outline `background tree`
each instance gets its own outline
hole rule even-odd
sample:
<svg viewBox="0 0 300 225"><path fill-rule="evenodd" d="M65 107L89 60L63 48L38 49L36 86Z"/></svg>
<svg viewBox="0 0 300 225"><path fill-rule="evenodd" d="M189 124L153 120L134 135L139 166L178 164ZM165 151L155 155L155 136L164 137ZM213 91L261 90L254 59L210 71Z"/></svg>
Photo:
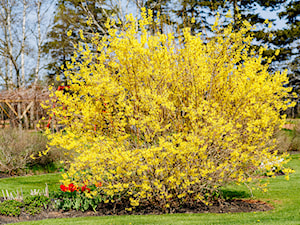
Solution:
<svg viewBox="0 0 300 225"><path fill-rule="evenodd" d="M280 19L285 19L288 26L283 28L276 31L272 42L275 46L281 50L279 55L276 59L279 65L283 69L288 69L289 81L289 86L293 87L293 91L297 93L298 97L295 99L299 104L300 86L300 44L299 40L300 34L300 1L298 0L296 1L289 1L285 6L283 11L279 15ZM297 117L298 111L298 104L293 108L292 115Z"/></svg>
<svg viewBox="0 0 300 225"><path fill-rule="evenodd" d="M46 68L48 71L48 78L52 81L54 76L55 78L55 74L60 74L64 71L60 67L65 64L68 60L69 62L72 52L73 52L72 39L75 39L75 36L68 37L66 31L73 29L73 25L77 23L76 18L69 12L65 6L64 2L57 7L56 14L54 18L54 26L52 26L51 31L47 34L48 40L43 46L43 54L49 55L51 59L49 63L47 64Z"/></svg>
<svg viewBox="0 0 300 225"><path fill-rule="evenodd" d="M231 0L227 1L211 0L184 0L177 3L177 5L172 11L175 15L181 19L179 24L181 28L188 25L192 28L192 32L198 32L203 31L203 29L210 31L212 25L215 17L219 14L221 18L223 25L226 26L232 20L226 16L230 13L233 18L235 28L238 29L242 25L240 21L246 20L253 25L258 24L262 24L266 19L260 14L258 9L261 8L264 10L269 9L274 10L281 6L285 1L281 0L269 0L265 1L259 0L255 1L251 0ZM195 18L195 23L191 24L190 22L192 17Z"/></svg>
<svg viewBox="0 0 300 225"><path fill-rule="evenodd" d="M63 69L70 60L74 52L74 48L73 44L79 41L82 33L87 39L91 38L93 33L97 32L101 36L107 33L107 30L104 23L114 14L117 18L123 21L125 16L122 11L121 6L119 1L103 0L58 0L56 13L54 19L54 24L48 34L48 41L43 46L43 55L50 55L51 61L47 64L48 74L48 80L53 82L55 76L63 74ZM90 26L86 25L89 17L91 21ZM72 32L71 35L67 35L67 31Z"/></svg>
<svg viewBox="0 0 300 225"><path fill-rule="evenodd" d="M16 84L13 82L20 79L20 68L17 62L23 48L16 49L16 45L17 45L19 41L13 40L13 34L15 35L14 29L14 25L18 22L17 19L17 13L16 9L20 6L18 1L11 0L0 0L0 24L1 28L0 33L0 54L4 60L4 66L1 72L1 78L3 79L5 88L7 89L11 89L15 86L17 86L19 82Z"/></svg>
<svg viewBox="0 0 300 225"><path fill-rule="evenodd" d="M0 0L0 58L2 59L0 62L1 67L0 71L1 85L6 89L12 89L27 86L31 80L29 75L34 74L35 83L37 83L41 65L40 62L41 61L40 54L41 44L44 38L46 32L46 28L51 20L47 14L48 10L52 3L52 1L44 0L24 0L20 1L14 0ZM34 37L37 37L37 46L35 46ZM44 26L41 32L41 25Z"/></svg>

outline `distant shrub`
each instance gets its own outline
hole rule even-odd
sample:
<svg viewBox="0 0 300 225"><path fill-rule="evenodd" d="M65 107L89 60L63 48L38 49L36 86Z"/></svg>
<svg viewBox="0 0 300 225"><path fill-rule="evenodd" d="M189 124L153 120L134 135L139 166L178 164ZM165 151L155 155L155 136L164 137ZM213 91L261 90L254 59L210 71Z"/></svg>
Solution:
<svg viewBox="0 0 300 225"><path fill-rule="evenodd" d="M245 34L252 28L246 21L239 32L234 32L232 26L220 30L216 24L213 29L217 34L206 43L202 41L201 34L192 37L189 28L182 29L183 37L176 40L173 33L163 34L157 30L154 34L147 31L148 25L153 23L150 10L147 17L143 11L143 19L138 22L130 15L122 32L110 27L115 22L107 23L109 34L100 40L96 33L91 43L77 43L78 51L64 74L69 82L69 92L53 91L56 107L50 109L49 113L54 114L66 128L53 134L48 131L50 145L67 149L73 158L68 172L64 174L65 184L72 183L79 185L83 182L92 184L101 181L103 186L98 190L113 202L128 199L133 207L138 206L141 201L165 208L198 201L207 202L217 196L218 188L231 182L249 182L256 176L258 170L270 170L268 162L276 160L276 152L272 153L276 146L271 139L275 129L284 124L284 118L280 116L280 110L286 109L289 102L283 100L291 89L283 86L288 82L286 73L269 74L268 69L271 58L263 65L262 48L257 52L250 49L252 38ZM276 168L281 169L286 160L276 163ZM261 167L262 162L266 167Z"/></svg>
<svg viewBox="0 0 300 225"><path fill-rule="evenodd" d="M0 129L0 172L4 173L13 174L20 174L24 173L26 168L31 167L37 165L41 167L45 167L50 164L54 162L58 162L63 156L63 152L56 150L52 151L49 155L38 157L35 161L29 156L34 155L38 156L40 151L46 151L47 147L47 138L41 133L33 132L29 132L24 130L14 129Z"/></svg>
<svg viewBox="0 0 300 225"><path fill-rule="evenodd" d="M290 123L283 126L283 129L277 131L274 136L276 138L277 142L277 148L280 153L283 153L291 151L300 151L300 121L295 120L293 124Z"/></svg>

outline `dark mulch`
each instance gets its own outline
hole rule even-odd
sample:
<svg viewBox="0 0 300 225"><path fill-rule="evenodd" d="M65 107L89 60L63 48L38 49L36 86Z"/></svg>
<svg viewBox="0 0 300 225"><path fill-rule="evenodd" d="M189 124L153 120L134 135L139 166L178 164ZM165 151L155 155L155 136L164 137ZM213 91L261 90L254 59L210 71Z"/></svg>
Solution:
<svg viewBox="0 0 300 225"><path fill-rule="evenodd" d="M17 222L28 221L40 220L54 218L71 218L78 217L95 216L118 215L129 215L164 214L161 210L155 208L151 205L141 207L132 212L125 211L125 206L119 205L116 207L107 206L103 205L99 206L97 212L92 211L88 211L84 212L72 210L73 211L63 211L43 210L40 214L33 216L22 212L20 216L14 217L4 216L0 215L0 224L4 224ZM272 206L264 202L256 200L233 200L227 201L217 202L210 206L200 203L191 207L184 207L178 208L171 210L167 213L223 213L247 212L262 211L267 211L273 209Z"/></svg>
<svg viewBox="0 0 300 225"><path fill-rule="evenodd" d="M12 177L12 175L5 173L0 172L0 178L7 178Z"/></svg>

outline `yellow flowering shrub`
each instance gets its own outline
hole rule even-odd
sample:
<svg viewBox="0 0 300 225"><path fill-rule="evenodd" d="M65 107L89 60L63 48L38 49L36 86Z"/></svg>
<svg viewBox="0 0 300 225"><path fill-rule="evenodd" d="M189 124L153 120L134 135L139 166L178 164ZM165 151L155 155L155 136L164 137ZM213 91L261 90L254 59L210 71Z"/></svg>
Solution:
<svg viewBox="0 0 300 225"><path fill-rule="evenodd" d="M231 182L243 183L251 181L260 169L273 174L271 161L276 161L276 168L281 169L286 160L278 160L275 143L272 138L275 129L283 125L284 119L279 112L292 104L285 100L290 89L283 86L288 82L286 73L268 73L268 64L262 64L262 56L263 48L256 52L250 48L252 38L246 34L251 28L247 22L239 32L233 32L233 28L219 29L217 22L214 28L216 35L204 44L201 35L192 36L188 27L182 30L183 36L177 39L173 33L148 32L147 27L153 24L151 13L143 11L142 19L138 21L132 16L127 16L127 23L121 31L113 28L114 21L108 21L109 35L102 38L95 34L91 43L78 43L75 57L67 66L65 73L69 87L69 92L53 91L56 106L48 110L66 127L55 133L48 132L49 144L58 146L68 150L72 158L70 167L64 175L65 183L103 183L98 191L107 196L110 201L129 200L132 207L138 206L143 201L163 207L175 207L183 203L198 201L207 202L220 187Z"/></svg>

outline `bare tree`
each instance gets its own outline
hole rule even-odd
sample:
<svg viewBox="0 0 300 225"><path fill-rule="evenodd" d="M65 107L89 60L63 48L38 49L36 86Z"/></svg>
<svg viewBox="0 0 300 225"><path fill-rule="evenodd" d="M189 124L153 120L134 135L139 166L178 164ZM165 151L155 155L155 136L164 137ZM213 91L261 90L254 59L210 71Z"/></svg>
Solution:
<svg viewBox="0 0 300 225"><path fill-rule="evenodd" d="M22 87L29 85L28 81L32 81L32 85L36 86L40 77L41 65L43 61L41 58L41 51L43 40L46 38L47 28L50 24L52 16L51 10L49 13L49 7L55 4L55 1L47 0L0 0L0 60L0 85L7 89L12 89ZM35 37L36 43L34 40Z"/></svg>
<svg viewBox="0 0 300 225"><path fill-rule="evenodd" d="M101 13L107 18L111 17L111 12L113 12L113 14L117 20L121 21L122 24L126 23L125 22L125 15L127 15L129 10L128 11L130 0L96 0L94 1L93 1L96 6L97 4L97 8L101 9ZM92 13L90 7L89 9L90 2L89 4L87 0L81 0L81 7L86 14L92 21L102 33L106 33L105 22L107 21L100 21L95 18L95 14Z"/></svg>
<svg viewBox="0 0 300 225"><path fill-rule="evenodd" d="M2 70L1 76L5 83L7 89L12 89L20 84L20 67L18 61L18 59L21 53L21 48L17 49L15 48L19 43L18 36L15 31L14 27L18 22L18 8L20 5L20 1L10 0L0 0L0 54L5 60L5 67L4 71Z"/></svg>

